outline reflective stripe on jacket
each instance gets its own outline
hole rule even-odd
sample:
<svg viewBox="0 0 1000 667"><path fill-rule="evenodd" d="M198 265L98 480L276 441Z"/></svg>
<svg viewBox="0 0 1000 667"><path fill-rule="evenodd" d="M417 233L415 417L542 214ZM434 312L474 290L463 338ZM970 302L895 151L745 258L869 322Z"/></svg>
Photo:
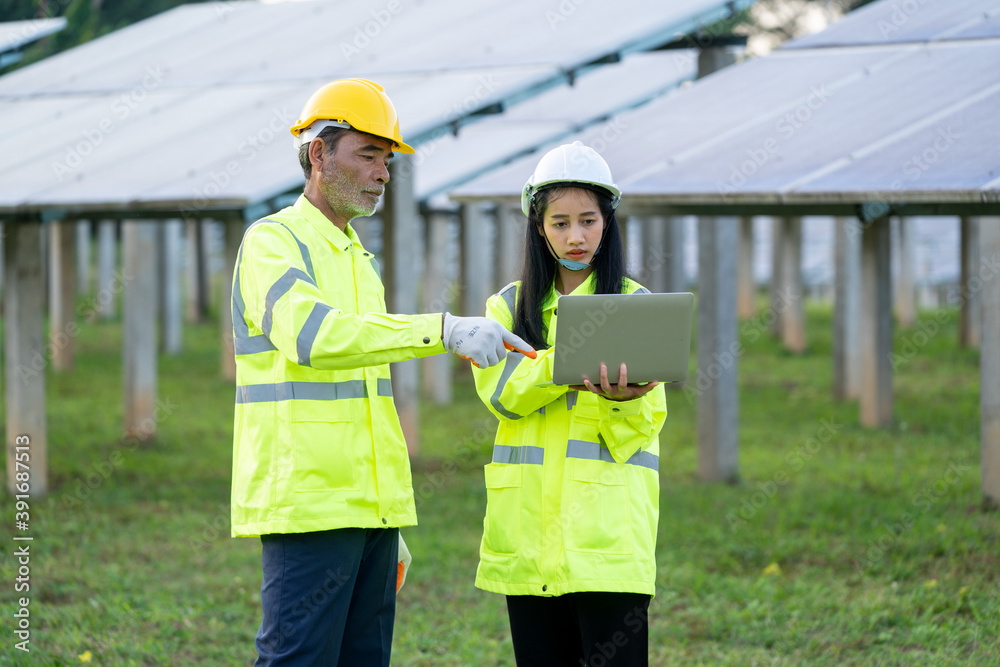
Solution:
<svg viewBox="0 0 1000 667"><path fill-rule="evenodd" d="M408 455L392 397L389 363L443 352L440 315L386 315L384 293L374 255L364 250L350 224L343 233L303 196L292 206L253 224L244 235L234 274L232 308L237 373L232 498L232 535L239 536L316 531L347 527L396 527L416 524L416 517Z"/></svg>
<svg viewBox="0 0 1000 667"><path fill-rule="evenodd" d="M477 587L501 594L554 596L583 591L654 593L659 481L659 433L666 416L665 391L661 385L639 399L617 403L588 393L550 384L555 357L556 291L552 288L542 307L549 348L532 360L511 351L503 364L473 371L480 398L500 420L491 463L484 467L488 501L476 581ZM510 328L520 283L513 283L488 300L486 316ZM573 294L593 294L595 281L592 274ZM623 293L648 292L638 284L627 279Z"/></svg>

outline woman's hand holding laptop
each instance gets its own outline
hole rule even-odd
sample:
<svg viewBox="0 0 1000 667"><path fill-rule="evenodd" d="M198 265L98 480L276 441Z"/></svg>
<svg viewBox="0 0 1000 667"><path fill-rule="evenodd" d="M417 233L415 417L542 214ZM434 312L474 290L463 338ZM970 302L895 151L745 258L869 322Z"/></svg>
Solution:
<svg viewBox="0 0 1000 667"><path fill-rule="evenodd" d="M601 363L600 378L600 386L595 385L585 376L583 385L570 385L570 389L581 391L589 391L610 400L617 401L625 401L640 398L657 386L659 382L655 381L643 384L636 384L628 385L627 380L627 372L626 363L621 363L618 383L612 385L609 381L606 363Z"/></svg>

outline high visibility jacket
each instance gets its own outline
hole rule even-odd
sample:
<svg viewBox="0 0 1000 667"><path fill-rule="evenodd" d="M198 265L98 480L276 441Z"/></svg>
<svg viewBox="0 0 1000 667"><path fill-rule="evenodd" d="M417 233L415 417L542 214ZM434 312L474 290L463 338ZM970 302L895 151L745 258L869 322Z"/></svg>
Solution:
<svg viewBox="0 0 1000 667"><path fill-rule="evenodd" d="M659 452L658 435L666 416L665 392L661 385L640 398L617 403L589 393L551 384L553 368L558 294L553 287L542 305L549 347L533 360L511 351L502 364L473 371L480 399L500 419L491 462L485 466L487 505L476 585L485 590L510 595L557 596L572 592L595 591L654 594L659 481L658 476ZM512 283L488 300L486 316L511 329L520 283ZM593 274L573 294L593 294ZM647 291L635 282L626 279L623 292Z"/></svg>
<svg viewBox="0 0 1000 667"><path fill-rule="evenodd" d="M383 288L374 256L363 248L350 224L343 233L302 195L294 205L255 223L245 232L234 274L232 306L237 375L232 496L232 535L237 536L305 532L350 527L398 527L417 523L408 456L392 396L389 363L444 352L441 340L441 315L386 315Z"/></svg>

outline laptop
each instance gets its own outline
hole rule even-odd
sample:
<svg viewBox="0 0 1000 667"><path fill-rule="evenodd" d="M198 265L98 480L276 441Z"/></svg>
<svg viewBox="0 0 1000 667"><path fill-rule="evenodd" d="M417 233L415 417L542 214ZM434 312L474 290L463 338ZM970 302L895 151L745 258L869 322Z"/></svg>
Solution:
<svg viewBox="0 0 1000 667"><path fill-rule="evenodd" d="M628 384L656 381L663 383L683 382L687 377L690 351L694 298L693 293L644 293L619 295L562 295L557 302L553 384L580 385L585 374L593 384L600 384L600 366L603 361L607 366L609 383L617 384L621 362L626 364Z"/></svg>

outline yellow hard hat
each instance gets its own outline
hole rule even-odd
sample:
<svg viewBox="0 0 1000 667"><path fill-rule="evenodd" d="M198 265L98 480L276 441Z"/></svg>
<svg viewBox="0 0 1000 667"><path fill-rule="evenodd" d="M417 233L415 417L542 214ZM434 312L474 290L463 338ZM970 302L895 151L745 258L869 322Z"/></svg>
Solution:
<svg viewBox="0 0 1000 667"><path fill-rule="evenodd" d="M414 154L414 149L402 141L396 110L381 85L368 80L353 78L334 81L317 90L307 102L298 120L291 128L291 132L296 138L297 146L312 140L326 126L348 127L367 133L392 141L399 153Z"/></svg>

